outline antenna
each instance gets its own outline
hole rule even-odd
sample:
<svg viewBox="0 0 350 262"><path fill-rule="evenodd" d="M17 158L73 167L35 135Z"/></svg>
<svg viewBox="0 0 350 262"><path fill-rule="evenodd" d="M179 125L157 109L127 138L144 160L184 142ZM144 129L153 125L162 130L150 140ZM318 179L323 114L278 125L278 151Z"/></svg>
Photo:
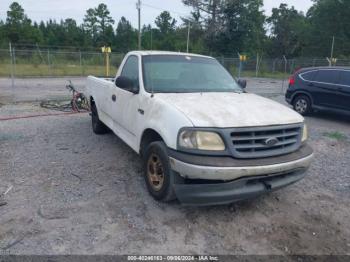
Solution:
<svg viewBox="0 0 350 262"><path fill-rule="evenodd" d="M154 96L154 95L153 80L151 75L152 69L152 63L153 55L151 54L150 56L151 60L150 58L151 62L150 64L151 66L150 70L151 82L151 98L155 97Z"/></svg>

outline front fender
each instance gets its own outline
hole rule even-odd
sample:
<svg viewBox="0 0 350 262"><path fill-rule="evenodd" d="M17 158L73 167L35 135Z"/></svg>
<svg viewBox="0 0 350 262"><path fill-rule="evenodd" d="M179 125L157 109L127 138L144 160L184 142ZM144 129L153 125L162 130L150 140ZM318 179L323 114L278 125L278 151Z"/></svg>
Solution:
<svg viewBox="0 0 350 262"><path fill-rule="evenodd" d="M183 113L173 106L160 99L156 95L152 98L150 97L145 99L143 108L148 109L145 112L145 119L144 124L140 130L138 137L138 145L141 145L141 140L143 132L148 129L152 129L160 135L165 143L169 148L176 149L177 145L177 140L178 132L181 128L186 127L193 127L192 123Z"/></svg>

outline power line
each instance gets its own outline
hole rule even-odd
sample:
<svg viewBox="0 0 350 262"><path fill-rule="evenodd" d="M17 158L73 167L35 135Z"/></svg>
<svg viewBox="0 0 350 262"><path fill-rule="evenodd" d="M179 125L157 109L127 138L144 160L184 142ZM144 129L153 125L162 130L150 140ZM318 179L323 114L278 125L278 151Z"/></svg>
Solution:
<svg viewBox="0 0 350 262"><path fill-rule="evenodd" d="M186 14L182 13L172 10L162 8L154 6L155 5L151 5L147 3L144 3L143 1L142 5L146 7L162 11L168 11L169 13L173 13L178 15L181 16L187 16L190 14Z"/></svg>

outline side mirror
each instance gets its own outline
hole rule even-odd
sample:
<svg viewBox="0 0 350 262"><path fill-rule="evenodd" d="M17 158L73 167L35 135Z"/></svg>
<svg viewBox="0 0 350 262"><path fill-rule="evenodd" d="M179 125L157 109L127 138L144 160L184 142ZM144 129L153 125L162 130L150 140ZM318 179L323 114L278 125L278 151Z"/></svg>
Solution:
<svg viewBox="0 0 350 262"><path fill-rule="evenodd" d="M138 85L135 85L135 82L127 77L121 76L119 76L115 81L115 85L120 88L133 93L136 94L140 93L139 92L139 88Z"/></svg>
<svg viewBox="0 0 350 262"><path fill-rule="evenodd" d="M238 81L238 85L239 84L241 88L245 89L247 85L247 81L243 79L239 79Z"/></svg>

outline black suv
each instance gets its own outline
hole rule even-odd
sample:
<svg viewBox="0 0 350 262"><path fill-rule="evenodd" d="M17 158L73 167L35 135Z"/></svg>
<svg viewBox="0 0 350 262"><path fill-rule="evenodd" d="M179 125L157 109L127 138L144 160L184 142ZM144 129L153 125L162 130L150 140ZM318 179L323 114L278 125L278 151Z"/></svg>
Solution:
<svg viewBox="0 0 350 262"><path fill-rule="evenodd" d="M308 68L302 69L294 73L295 74L289 78L289 86L285 96L288 103L291 104L298 113L305 115L313 111L314 109L319 110L326 110L345 113L350 113L350 68L330 67L319 67L315 68Z"/></svg>

